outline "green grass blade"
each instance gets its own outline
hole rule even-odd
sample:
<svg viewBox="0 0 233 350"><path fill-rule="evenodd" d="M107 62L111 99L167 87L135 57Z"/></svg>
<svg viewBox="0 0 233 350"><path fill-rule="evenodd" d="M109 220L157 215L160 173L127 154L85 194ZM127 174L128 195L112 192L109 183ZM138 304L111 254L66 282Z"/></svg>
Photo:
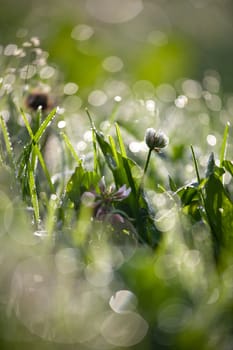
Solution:
<svg viewBox="0 0 233 350"><path fill-rule="evenodd" d="M224 132L223 139L220 152L220 166L222 166L222 164L226 156L227 146L227 139L228 139L230 123L228 122L226 125Z"/></svg>
<svg viewBox="0 0 233 350"><path fill-rule="evenodd" d="M39 128L34 136L34 140L36 143L39 142L40 139L47 128L51 122L55 117L57 109L53 109L45 119L42 124L41 124Z"/></svg>
<svg viewBox="0 0 233 350"><path fill-rule="evenodd" d="M22 117L27 130L31 138L32 141L34 137L34 136L33 132L31 128L27 118L25 114L22 109L20 109L21 115Z"/></svg>
<svg viewBox="0 0 233 350"><path fill-rule="evenodd" d="M78 165L81 165L82 161L81 160L78 156L76 152L67 135L63 132L61 132L61 136L67 148L73 157L76 161Z"/></svg>
<svg viewBox="0 0 233 350"><path fill-rule="evenodd" d="M124 157L127 158L127 156L124 144L120 130L120 129L117 123L115 123L116 132L119 145L121 154L123 158Z"/></svg>
<svg viewBox="0 0 233 350"><path fill-rule="evenodd" d="M18 172L17 170L17 175L19 179L22 177L25 170L29 161L30 156L32 147L32 143L31 142L25 146L17 162Z"/></svg>
<svg viewBox="0 0 233 350"><path fill-rule="evenodd" d="M115 142L112 136L109 136L109 142L112 149L113 155L116 162L116 166L119 167L120 163L119 165L119 161L117 151Z"/></svg>
<svg viewBox="0 0 233 350"><path fill-rule="evenodd" d="M37 224L39 224L40 220L39 209L39 204L36 190L36 186L35 181L33 169L31 167L29 163L28 181L29 179L29 188L31 197L31 201L33 209L34 209L34 213L35 219Z"/></svg>
<svg viewBox="0 0 233 350"><path fill-rule="evenodd" d="M98 157L97 142L96 135L94 129L92 129L92 135L93 151L94 166L94 170L97 174L98 172L99 164Z"/></svg>
<svg viewBox="0 0 233 350"><path fill-rule="evenodd" d="M89 108L85 108L85 110L87 114L91 127L92 131L93 148L94 158L94 170L97 174L98 171L99 165L98 155L97 146L98 141L97 132L95 125L88 109Z"/></svg>
<svg viewBox="0 0 233 350"><path fill-rule="evenodd" d="M35 152L41 165L43 171L48 182L50 189L52 193L55 193L55 189L53 184L51 180L51 176L50 175L47 167L43 157L39 149L38 145L36 145L34 146Z"/></svg>
<svg viewBox="0 0 233 350"><path fill-rule="evenodd" d="M87 114L89 120L92 128L94 131L96 129L92 118L88 109L89 108L85 108L85 110Z"/></svg>
<svg viewBox="0 0 233 350"><path fill-rule="evenodd" d="M45 228L49 237L51 237L53 233L56 221L54 220L58 206L58 198L55 196L57 195L52 195L48 203L47 212L47 216L45 222Z"/></svg>
<svg viewBox="0 0 233 350"><path fill-rule="evenodd" d="M15 163L14 158L12 145L8 131L6 123L2 116L0 116L0 124L2 131L5 144L6 148L7 155L9 159L11 166L14 170L15 172Z"/></svg>
<svg viewBox="0 0 233 350"><path fill-rule="evenodd" d="M224 160L223 160L222 164L223 166L231 175L233 178L233 165L232 161Z"/></svg>
<svg viewBox="0 0 233 350"><path fill-rule="evenodd" d="M200 184L201 182L200 176L198 168L197 160L194 152L193 146L191 144L191 150L194 163L196 174L198 183Z"/></svg>

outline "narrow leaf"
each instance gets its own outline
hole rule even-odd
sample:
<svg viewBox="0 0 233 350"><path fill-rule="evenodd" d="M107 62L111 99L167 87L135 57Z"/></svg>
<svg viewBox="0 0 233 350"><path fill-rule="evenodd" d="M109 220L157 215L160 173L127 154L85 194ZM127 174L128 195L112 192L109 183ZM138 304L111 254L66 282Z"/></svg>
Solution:
<svg viewBox="0 0 233 350"><path fill-rule="evenodd" d="M119 145L120 149L120 150L122 157L125 157L126 159L127 156L124 144L120 130L120 129L117 123L115 123L116 132Z"/></svg>
<svg viewBox="0 0 233 350"><path fill-rule="evenodd" d="M36 154L41 165L43 171L48 182L51 192L54 193L55 191L54 185L53 184L51 180L51 176L50 175L47 167L43 157L39 149L38 145L36 145L34 146Z"/></svg>
<svg viewBox="0 0 233 350"><path fill-rule="evenodd" d="M223 160L222 164L223 166L231 175L233 178L233 162L228 160Z"/></svg>
<svg viewBox="0 0 233 350"><path fill-rule="evenodd" d="M34 136L33 132L31 128L27 118L25 114L22 109L20 109L21 115L23 119L25 125L30 137L31 137L31 140L33 140Z"/></svg>
<svg viewBox="0 0 233 350"><path fill-rule="evenodd" d="M0 124L2 131L5 144L6 148L7 155L9 158L12 167L15 171L15 163L13 154L13 150L12 145L8 131L7 126L5 122L5 121L1 115L0 117Z"/></svg>
<svg viewBox="0 0 233 350"><path fill-rule="evenodd" d="M36 190L36 186L35 181L33 169L32 169L29 164L29 171L28 175L29 179L29 187L31 198L32 206L34 210L35 219L37 224L38 224L40 220L39 209L39 204Z"/></svg>
<svg viewBox="0 0 233 350"><path fill-rule="evenodd" d="M48 115L40 126L35 135L34 136L34 140L36 143L39 142L40 139L43 134L51 122L55 117L57 109L55 109L51 111L49 115Z"/></svg>
<svg viewBox="0 0 233 350"><path fill-rule="evenodd" d="M209 224L211 229L212 234L215 247L215 256L217 260L222 249L226 247L227 249L231 250L233 245L233 204L226 191L220 179L213 173L209 178L206 184L206 194L205 207Z"/></svg>
<svg viewBox="0 0 233 350"><path fill-rule="evenodd" d="M109 136L109 139L110 145L112 149L113 155L116 162L117 167L119 167L119 161L117 153L116 145L114 140L112 136Z"/></svg>
<svg viewBox="0 0 233 350"><path fill-rule="evenodd" d="M169 180L169 184L171 191L176 192L177 191L177 187L173 179L172 179L170 175L168 176Z"/></svg>
<svg viewBox="0 0 233 350"><path fill-rule="evenodd" d="M226 156L227 146L227 139L228 139L230 123L228 122L226 125L224 132L223 139L221 147L220 156L220 165L221 167L222 163L224 160Z"/></svg>
<svg viewBox="0 0 233 350"><path fill-rule="evenodd" d="M79 166L81 164L81 160L78 156L76 152L67 135L63 132L61 132L61 134L62 138L71 154L76 161Z"/></svg>
<svg viewBox="0 0 233 350"><path fill-rule="evenodd" d="M199 173L197 161L194 151L192 144L191 146L191 150L194 163L196 174L199 185L201 181Z"/></svg>

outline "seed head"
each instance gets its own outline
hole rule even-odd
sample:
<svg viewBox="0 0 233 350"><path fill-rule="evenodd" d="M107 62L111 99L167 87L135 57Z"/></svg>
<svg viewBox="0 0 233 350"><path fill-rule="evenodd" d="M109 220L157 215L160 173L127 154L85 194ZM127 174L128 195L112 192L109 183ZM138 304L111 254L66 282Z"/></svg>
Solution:
<svg viewBox="0 0 233 350"><path fill-rule="evenodd" d="M169 141L168 137L161 131L156 131L156 130L152 128L148 128L146 131L145 136L145 141L149 149L159 152L168 145Z"/></svg>
<svg viewBox="0 0 233 350"><path fill-rule="evenodd" d="M37 90L33 91L27 96L26 101L26 105L28 108L36 111L40 106L42 110L46 110L51 109L52 105L53 107L53 102L51 98L47 93L39 91L40 90Z"/></svg>

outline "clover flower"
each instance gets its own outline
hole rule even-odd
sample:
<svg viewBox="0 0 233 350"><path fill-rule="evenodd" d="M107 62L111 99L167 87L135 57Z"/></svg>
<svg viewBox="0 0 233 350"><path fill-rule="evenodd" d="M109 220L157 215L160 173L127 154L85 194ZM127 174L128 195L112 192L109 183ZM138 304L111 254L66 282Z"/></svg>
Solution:
<svg viewBox="0 0 233 350"><path fill-rule="evenodd" d="M152 151L154 151L158 153L160 153L162 149L163 149L168 145L169 141L168 137L161 131L156 131L156 130L152 128L148 128L145 133L145 142L147 145L149 149L145 165L142 180L142 184L147 171L148 167L151 157Z"/></svg>
<svg viewBox="0 0 233 350"><path fill-rule="evenodd" d="M104 177L102 177L98 185L99 191L87 191L83 193L82 199L85 204L94 208L94 218L102 221L106 220L112 223L119 222L123 223L124 221L123 212L117 211L114 207L114 203L122 201L128 197L131 191L131 187L127 189L125 184L117 190L113 184L107 188Z"/></svg>
<svg viewBox="0 0 233 350"><path fill-rule="evenodd" d="M156 130L152 128L148 128L146 131L145 136L145 141L147 145L150 150L154 150L157 152L159 152L168 145L169 141L168 137L161 131L156 131Z"/></svg>

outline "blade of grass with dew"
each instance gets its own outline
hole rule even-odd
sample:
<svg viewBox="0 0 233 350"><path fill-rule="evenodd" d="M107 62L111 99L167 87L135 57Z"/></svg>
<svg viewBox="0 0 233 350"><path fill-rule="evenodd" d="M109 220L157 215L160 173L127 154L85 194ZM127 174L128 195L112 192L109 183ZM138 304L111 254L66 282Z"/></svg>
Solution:
<svg viewBox="0 0 233 350"><path fill-rule="evenodd" d="M127 157L127 156L124 144L120 130L119 126L116 122L115 124L117 139L119 144L120 150L122 157L128 158Z"/></svg>
<svg viewBox="0 0 233 350"><path fill-rule="evenodd" d="M193 146L191 144L191 150L194 163L195 169L196 174L198 183L200 184L201 182L200 176L198 168L197 160L194 152Z"/></svg>
<svg viewBox="0 0 233 350"><path fill-rule="evenodd" d="M25 125L31 139L32 140L34 139L34 135L30 125L26 116L22 109L20 109L21 115L23 119Z"/></svg>
<svg viewBox="0 0 233 350"><path fill-rule="evenodd" d="M94 129L92 129L92 137L93 153L94 170L97 174L98 172L99 166L98 155L97 144L96 135Z"/></svg>
<svg viewBox="0 0 233 350"><path fill-rule="evenodd" d="M51 179L51 177L45 162L43 157L39 149L38 145L36 145L34 146L35 152L41 165L43 171L48 182L50 189L52 193L55 193L55 189Z"/></svg>
<svg viewBox="0 0 233 350"><path fill-rule="evenodd" d="M47 128L51 122L55 117L56 115L57 109L53 109L45 119L37 131L34 136L34 142L38 143L40 139Z"/></svg>
<svg viewBox="0 0 233 350"><path fill-rule="evenodd" d="M220 152L220 166L223 166L223 161L225 160L227 149L227 142L229 134L229 129L230 125L229 121L226 125L223 136L223 139ZM220 178L224 185L224 178L225 178L223 174Z"/></svg>
<svg viewBox="0 0 233 350"><path fill-rule="evenodd" d="M94 163L94 170L97 174L98 173L99 165L98 155L97 146L96 128L89 111L88 108L85 108L85 110L87 114L91 127L92 133L93 153Z"/></svg>
<svg viewBox="0 0 233 350"><path fill-rule="evenodd" d="M119 104L117 101L116 103L113 107L112 111L108 119L110 123L111 126L114 122L116 118L117 112L119 109Z"/></svg>
<svg viewBox="0 0 233 350"><path fill-rule="evenodd" d="M28 181L31 198L31 200L32 206L34 210L34 214L37 225L38 225L40 221L39 208L39 203L37 194L36 189L35 179L34 176L34 172L29 163L28 168L29 168L28 177Z"/></svg>
<svg viewBox="0 0 233 350"><path fill-rule="evenodd" d="M220 166L221 166L226 156L227 146L227 142L229 134L229 129L230 125L229 121L226 125L224 132L223 139L220 152L220 158L219 156L220 162Z"/></svg>
<svg viewBox="0 0 233 350"><path fill-rule="evenodd" d="M113 155L115 159L116 163L116 165L118 168L120 164L119 163L118 155L117 154L116 145L114 140L112 136L109 136L109 142L112 149Z"/></svg>
<svg viewBox="0 0 233 350"><path fill-rule="evenodd" d="M1 115L0 117L0 124L2 131L5 144L6 148L7 155L9 159L12 169L16 170L16 168L14 158L12 145L9 134L6 123L3 117Z"/></svg>
<svg viewBox="0 0 233 350"><path fill-rule="evenodd" d="M66 146L70 153L76 161L78 165L81 165L82 161L81 160L78 156L76 152L67 135L63 132L60 133L60 134Z"/></svg>
<svg viewBox="0 0 233 350"><path fill-rule="evenodd" d="M31 142L24 146L22 153L20 155L19 159L17 161L18 170L17 177L20 179L23 175L25 172L25 170L29 161L30 156L32 147L32 143Z"/></svg>
<svg viewBox="0 0 233 350"><path fill-rule="evenodd" d="M35 119L36 122L35 125L35 130L38 130L40 125L41 125L42 115L42 110L41 106L37 109Z"/></svg>

